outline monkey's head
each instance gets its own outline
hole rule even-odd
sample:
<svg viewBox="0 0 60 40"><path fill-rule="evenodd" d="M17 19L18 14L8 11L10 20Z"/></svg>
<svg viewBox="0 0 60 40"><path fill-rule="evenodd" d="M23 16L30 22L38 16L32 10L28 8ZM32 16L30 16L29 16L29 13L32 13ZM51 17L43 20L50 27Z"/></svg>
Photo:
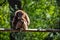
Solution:
<svg viewBox="0 0 60 40"><path fill-rule="evenodd" d="M22 10L19 10L15 12L15 16L19 18L17 19L22 19L23 14L24 15Z"/></svg>
<svg viewBox="0 0 60 40"><path fill-rule="evenodd" d="M15 13L15 16L20 17L22 17L23 13L22 15L22 12L19 11Z"/></svg>

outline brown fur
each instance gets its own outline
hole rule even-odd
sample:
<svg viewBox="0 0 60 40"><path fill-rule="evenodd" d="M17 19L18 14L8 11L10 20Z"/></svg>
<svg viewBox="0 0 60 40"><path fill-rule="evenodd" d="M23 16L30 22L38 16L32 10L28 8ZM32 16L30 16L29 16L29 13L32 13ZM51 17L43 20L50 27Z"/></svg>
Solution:
<svg viewBox="0 0 60 40"><path fill-rule="evenodd" d="M21 10L17 10L15 13L15 15L12 22L12 25L14 29L21 29L22 27L23 30L27 30L28 28L29 23L30 25L30 20L27 14L26 12L25 14L25 12Z"/></svg>

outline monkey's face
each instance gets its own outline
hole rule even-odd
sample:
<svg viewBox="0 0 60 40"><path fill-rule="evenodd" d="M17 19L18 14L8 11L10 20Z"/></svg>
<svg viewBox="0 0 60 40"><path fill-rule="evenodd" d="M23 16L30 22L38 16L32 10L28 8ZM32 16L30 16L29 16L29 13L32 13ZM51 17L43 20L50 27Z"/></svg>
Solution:
<svg viewBox="0 0 60 40"><path fill-rule="evenodd" d="M24 15L20 12L19 13L18 11L16 16L19 18L17 19L22 19L22 15Z"/></svg>
<svg viewBox="0 0 60 40"><path fill-rule="evenodd" d="M21 12L17 12L17 15L18 17L22 17L23 14Z"/></svg>

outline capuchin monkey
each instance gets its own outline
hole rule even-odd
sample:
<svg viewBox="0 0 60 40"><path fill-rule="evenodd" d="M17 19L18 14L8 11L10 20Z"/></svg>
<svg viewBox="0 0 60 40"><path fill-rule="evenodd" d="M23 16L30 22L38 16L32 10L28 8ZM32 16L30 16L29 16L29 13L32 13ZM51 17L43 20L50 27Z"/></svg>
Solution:
<svg viewBox="0 0 60 40"><path fill-rule="evenodd" d="M27 30L30 23L30 20L27 14L28 13L26 13L22 10L18 10L14 13L16 14L14 15L12 23L13 29L18 29L23 30Z"/></svg>

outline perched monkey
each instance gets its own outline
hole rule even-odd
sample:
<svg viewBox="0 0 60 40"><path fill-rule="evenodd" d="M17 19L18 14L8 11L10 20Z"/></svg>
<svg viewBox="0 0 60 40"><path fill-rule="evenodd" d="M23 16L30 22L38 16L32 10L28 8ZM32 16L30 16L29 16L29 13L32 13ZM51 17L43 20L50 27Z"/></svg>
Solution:
<svg viewBox="0 0 60 40"><path fill-rule="evenodd" d="M26 12L25 14L25 12L21 10L17 10L15 13L15 15L12 22L12 25L14 29L18 29L22 30L20 29L27 30L28 28L29 23L30 25L30 20L27 14Z"/></svg>

